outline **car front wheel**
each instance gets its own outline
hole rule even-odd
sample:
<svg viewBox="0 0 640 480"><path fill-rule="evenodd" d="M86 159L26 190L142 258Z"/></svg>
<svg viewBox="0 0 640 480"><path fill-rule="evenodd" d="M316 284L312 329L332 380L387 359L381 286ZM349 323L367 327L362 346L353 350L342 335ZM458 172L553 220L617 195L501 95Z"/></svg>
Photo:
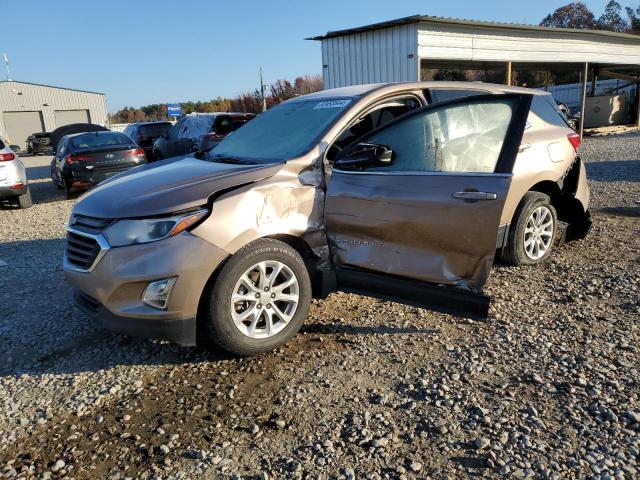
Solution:
<svg viewBox="0 0 640 480"><path fill-rule="evenodd" d="M523 198L515 213L509 232L507 245L503 252L502 259L513 266L537 264L547 258L552 250L554 245L557 228L557 215L549 196L540 192L527 192Z"/></svg>
<svg viewBox="0 0 640 480"><path fill-rule="evenodd" d="M238 355L252 355L269 351L285 343L298 332L308 314L311 297L311 284L308 271L303 259L295 249L280 241L269 239L261 239L243 248L226 262L215 281L204 293L206 309L198 325L200 337L208 344L212 343L225 350Z"/></svg>

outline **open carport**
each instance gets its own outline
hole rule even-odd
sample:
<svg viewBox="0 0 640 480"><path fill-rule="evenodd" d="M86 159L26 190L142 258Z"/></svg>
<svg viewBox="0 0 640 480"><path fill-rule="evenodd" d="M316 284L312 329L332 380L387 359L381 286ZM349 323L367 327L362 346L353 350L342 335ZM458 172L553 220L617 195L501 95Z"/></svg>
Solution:
<svg viewBox="0 0 640 480"><path fill-rule="evenodd" d="M581 84L581 97L580 134L584 132L586 97L595 95L598 78L614 78L637 85L630 110L635 125L640 126L638 85L640 81L640 37L628 34L594 30L559 29L527 25L475 21L416 15L395 20L327 33L309 39L321 41L324 87L329 88L368 83L410 81L430 79L430 72L450 70L482 72L476 78L512 84L518 72L523 78L525 72L553 72L567 77L573 75Z"/></svg>

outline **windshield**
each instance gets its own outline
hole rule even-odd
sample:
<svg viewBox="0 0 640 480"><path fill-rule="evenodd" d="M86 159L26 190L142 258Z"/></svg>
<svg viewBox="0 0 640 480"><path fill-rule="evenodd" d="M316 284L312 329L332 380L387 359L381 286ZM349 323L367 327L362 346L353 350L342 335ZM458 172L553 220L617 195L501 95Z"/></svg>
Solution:
<svg viewBox="0 0 640 480"><path fill-rule="evenodd" d="M71 139L71 144L76 148L80 149L118 145L127 145L132 142L123 134L118 132L97 133L92 133L80 135Z"/></svg>
<svg viewBox="0 0 640 480"><path fill-rule="evenodd" d="M334 99L294 100L276 106L252 120L220 142L208 155L208 159L214 161L227 161L234 160L249 163L276 163L300 156L308 151L314 143L334 122L352 102L351 98Z"/></svg>

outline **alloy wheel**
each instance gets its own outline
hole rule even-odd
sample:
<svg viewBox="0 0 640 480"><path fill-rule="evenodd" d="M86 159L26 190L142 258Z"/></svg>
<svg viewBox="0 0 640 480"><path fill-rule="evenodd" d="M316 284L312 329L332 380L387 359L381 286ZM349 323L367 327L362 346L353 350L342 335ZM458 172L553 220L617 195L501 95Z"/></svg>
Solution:
<svg viewBox="0 0 640 480"><path fill-rule="evenodd" d="M291 268L279 261L262 261L247 269L236 283L231 298L231 314L235 325L241 333L251 338L262 339L273 337L283 330L291 321L297 310L300 299L300 283Z"/></svg>
<svg viewBox="0 0 640 480"><path fill-rule="evenodd" d="M526 255L533 260L538 260L542 258L550 248L554 232L554 223L553 216L549 208L545 206L539 206L533 210L526 222L524 233L524 246Z"/></svg>

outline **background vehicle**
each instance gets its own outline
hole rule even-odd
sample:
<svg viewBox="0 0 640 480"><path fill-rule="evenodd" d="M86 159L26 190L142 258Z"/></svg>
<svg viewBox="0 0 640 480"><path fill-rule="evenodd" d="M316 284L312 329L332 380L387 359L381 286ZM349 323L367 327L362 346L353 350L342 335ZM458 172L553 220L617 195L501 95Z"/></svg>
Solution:
<svg viewBox="0 0 640 480"><path fill-rule="evenodd" d="M147 160L152 162L153 158L152 153L154 142L159 138L167 134L172 126L171 122L141 122L128 125L123 132L126 135L139 146L144 149Z"/></svg>
<svg viewBox="0 0 640 480"><path fill-rule="evenodd" d="M0 202L12 202L21 208L28 208L32 206L32 201L27 179L25 167L20 160L16 152L21 149L18 145L8 146L4 140L0 137Z"/></svg>
<svg viewBox="0 0 640 480"><path fill-rule="evenodd" d="M73 192L87 189L114 175L129 169L146 163L144 150L136 145L132 140L122 133L107 131L95 131L97 132L79 133L65 136L59 141L56 153L51 163L51 175L54 185L60 189L64 189L67 198L71 197Z"/></svg>
<svg viewBox="0 0 640 480"><path fill-rule="evenodd" d="M174 124L166 135L157 139L153 146L153 156L154 160L173 157L199 151L206 152L212 148L227 135L237 129L255 116L254 114L238 113L214 113L210 114L190 114L182 117Z"/></svg>
<svg viewBox="0 0 640 480"><path fill-rule="evenodd" d="M589 195L584 168L576 152L580 139L568 126L547 93L522 88L459 82L427 82L357 86L328 90L290 100L265 112L216 146L203 161L190 156L142 168L101 185L75 205L68 233L64 272L76 288L78 305L114 330L192 345L198 340L244 355L267 351L290 339L304 323L312 296L322 298L334 290L350 291L463 315L487 316L490 299L481 293L498 250L513 265L536 264L549 255L559 234L558 220L569 223L563 240L583 239L592 224L588 210Z"/></svg>
<svg viewBox="0 0 640 480"><path fill-rule="evenodd" d="M555 103L557 104L558 108L566 118L569 125L572 129L577 131L579 127L580 117L580 111L572 108L567 105L559 100L555 99Z"/></svg>
<svg viewBox="0 0 640 480"><path fill-rule="evenodd" d="M52 149L50 143L50 132L40 132L30 135L27 139L27 152L32 155L42 155L51 154L53 150Z"/></svg>
<svg viewBox="0 0 640 480"><path fill-rule="evenodd" d="M49 139L50 139L50 145L54 153L57 149L58 143L64 136L84 132L105 131L109 131L108 129L100 125L85 123L77 123L75 124L71 124L60 127L51 132Z"/></svg>

